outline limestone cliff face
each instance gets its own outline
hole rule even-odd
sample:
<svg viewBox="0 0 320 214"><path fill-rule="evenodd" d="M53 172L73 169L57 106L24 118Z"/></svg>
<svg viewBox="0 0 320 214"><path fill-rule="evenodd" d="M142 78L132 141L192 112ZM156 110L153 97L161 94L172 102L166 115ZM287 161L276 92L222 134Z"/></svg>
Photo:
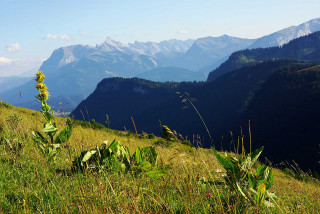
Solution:
<svg viewBox="0 0 320 214"><path fill-rule="evenodd" d="M301 24L297 26L292 26L276 32L269 35L264 36L256 40L253 44L248 47L249 49L270 47L279 46L286 44L292 40L309 34L318 31L320 31L320 18L317 18Z"/></svg>

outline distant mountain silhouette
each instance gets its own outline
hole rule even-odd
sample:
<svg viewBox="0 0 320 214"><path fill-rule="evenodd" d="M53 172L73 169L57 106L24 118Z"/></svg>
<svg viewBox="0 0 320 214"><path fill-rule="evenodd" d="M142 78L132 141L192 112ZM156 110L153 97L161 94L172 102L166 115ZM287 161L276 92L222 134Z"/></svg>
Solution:
<svg viewBox="0 0 320 214"><path fill-rule="evenodd" d="M32 78L30 77L23 77L13 76L10 76L6 77L0 77L0 93L16 87L22 85L27 82Z"/></svg>
<svg viewBox="0 0 320 214"><path fill-rule="evenodd" d="M313 19L297 26L292 26L284 29L262 37L258 39L252 44L248 47L248 49L261 48L271 47L282 46L286 44L292 40L315 32L320 31L320 18L316 18L318 19Z"/></svg>
<svg viewBox="0 0 320 214"><path fill-rule="evenodd" d="M139 78L159 82L172 81L176 82L187 81L205 81L207 77L205 74L185 69L177 67L160 67L142 73L136 76Z"/></svg>

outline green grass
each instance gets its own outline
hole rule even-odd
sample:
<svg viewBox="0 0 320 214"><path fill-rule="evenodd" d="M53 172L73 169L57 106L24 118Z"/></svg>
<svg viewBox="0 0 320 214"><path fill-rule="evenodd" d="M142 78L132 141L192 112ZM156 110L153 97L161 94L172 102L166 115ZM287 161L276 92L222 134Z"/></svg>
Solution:
<svg viewBox="0 0 320 214"><path fill-rule="evenodd" d="M43 119L40 113L23 108L11 107L1 104L0 109L0 169L0 213L119 213L260 213L317 213L320 209L320 185L316 182L301 181L277 169L273 169L274 175L274 184L271 190L278 196L277 206L271 208L251 206L243 206L224 185L205 184L200 182L201 178L211 181L219 180L223 173L218 171L222 168L211 151L207 149L195 148L172 141L169 146L157 143L162 140L157 137L141 137L124 132L101 128L97 123L91 129L89 124L78 123L74 128L70 141L65 145L55 164L48 165L32 141L29 133L33 130L41 130ZM72 173L70 169L74 158L78 156L82 150L93 148L100 145L105 140L111 141L116 138L122 145L129 147L132 154L137 147L156 146L159 156L158 164L168 164L171 168L165 177L158 179L150 179L144 176L134 176L130 174L123 174L107 172L100 172ZM13 144L22 144L22 148L11 149L3 142L3 137L10 139ZM63 127L67 119L56 117L57 127Z"/></svg>

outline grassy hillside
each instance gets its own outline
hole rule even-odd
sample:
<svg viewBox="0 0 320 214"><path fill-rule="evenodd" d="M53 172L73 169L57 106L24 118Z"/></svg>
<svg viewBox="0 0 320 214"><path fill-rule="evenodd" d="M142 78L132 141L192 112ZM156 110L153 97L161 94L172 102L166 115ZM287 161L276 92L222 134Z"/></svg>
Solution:
<svg viewBox="0 0 320 214"><path fill-rule="evenodd" d="M320 106L320 70L316 69L308 72L297 72L303 69L314 66L316 64L289 60L272 60L247 66L228 73L211 82L189 83L159 83L138 79L123 79L119 78L105 79L99 83L95 91L74 110L73 114L77 120L89 120L94 119L98 122L105 124L107 113L111 121L110 127L117 130L133 129L130 117L134 118L138 131L142 130L159 135L161 131L159 121L191 139L196 135L200 135L202 139L202 147L209 148L212 144L204 127L196 112L189 104L189 108L185 108L187 103L176 92L188 92L191 98L196 98L194 104L204 119L213 139L214 145L220 149L222 144L224 149L230 149L230 131L233 131L233 141L240 135L240 125L244 133L248 133L248 120L251 120L254 141L256 141L255 148L266 146L263 155L275 163L295 160L302 168L320 172L318 163L318 135L320 114L318 110ZM275 144L277 149L273 149Z"/></svg>
<svg viewBox="0 0 320 214"><path fill-rule="evenodd" d="M211 150L190 147L177 142L165 143L159 138L148 139L141 136L136 136L128 132L121 132L104 128L100 129L86 128L79 123L75 124L71 138L64 146L55 163L48 164L31 139L30 131L35 130L41 130L44 119L39 112L16 107L12 107L0 102L0 135L1 139L0 154L0 213L32 213L36 212L45 213L166 213L260 213L317 213L320 209L320 187L318 183L309 179L309 182L299 181L277 169L273 170L274 184L271 189L279 198L274 207L243 206L239 198L234 198L226 185L216 185L212 182L219 180L223 174L223 169L214 156ZM129 173L115 173L111 171L93 172L87 171L83 173L70 171L73 159L78 156L82 150L93 148L106 140L110 142L115 138L122 144L129 147L131 154L137 147L156 146L159 155L158 164L167 164L172 168L168 170L166 176L156 179L152 179L143 175L135 176ZM67 119L55 117L56 127L62 127ZM5 142L3 137L9 140L13 146L11 150ZM206 180L211 182L200 182Z"/></svg>

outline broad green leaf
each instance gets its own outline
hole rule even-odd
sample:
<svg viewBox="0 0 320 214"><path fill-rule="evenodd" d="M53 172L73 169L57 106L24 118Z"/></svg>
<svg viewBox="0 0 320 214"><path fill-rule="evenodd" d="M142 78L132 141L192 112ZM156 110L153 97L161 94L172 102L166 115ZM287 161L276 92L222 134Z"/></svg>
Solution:
<svg viewBox="0 0 320 214"><path fill-rule="evenodd" d="M249 181L248 179L250 187L254 189L256 188L256 181L257 183L255 176L252 174L249 175Z"/></svg>
<svg viewBox="0 0 320 214"><path fill-rule="evenodd" d="M264 203L266 207L274 207L274 204L272 202L265 200Z"/></svg>
<svg viewBox="0 0 320 214"><path fill-rule="evenodd" d="M245 195L240 186L238 182L236 182L236 185L238 189L241 194L245 199L249 200L247 196Z"/></svg>
<svg viewBox="0 0 320 214"><path fill-rule="evenodd" d="M272 169L268 169L268 173L266 179L266 186L267 184L266 189L268 190L272 187L273 183L273 180Z"/></svg>
<svg viewBox="0 0 320 214"><path fill-rule="evenodd" d="M142 163L143 161L142 152L139 146L136 150L135 154L134 155L135 159L137 163Z"/></svg>
<svg viewBox="0 0 320 214"><path fill-rule="evenodd" d="M113 152L117 152L118 148L118 144L120 144L115 140L113 140L113 141L108 148L109 150Z"/></svg>
<svg viewBox="0 0 320 214"><path fill-rule="evenodd" d="M267 197L273 199L273 200L277 199L277 197L274 193L270 193L268 190L266 193Z"/></svg>
<svg viewBox="0 0 320 214"><path fill-rule="evenodd" d="M61 131L55 140L55 143L60 144L67 142L71 136L72 132L72 124L67 124L65 128Z"/></svg>
<svg viewBox="0 0 320 214"><path fill-rule="evenodd" d="M81 161L84 162L86 162L93 157L93 154L94 156L97 152L97 149L95 149L87 151L85 155L83 157Z"/></svg>
<svg viewBox="0 0 320 214"><path fill-rule="evenodd" d="M158 154L157 153L155 147L151 146L147 146L149 147L145 147L143 148L143 152L144 160L145 160L151 163L152 166L156 166L155 165L157 161Z"/></svg>
<svg viewBox="0 0 320 214"><path fill-rule="evenodd" d="M232 168L233 163L229 160L224 158L218 154L216 150L212 147L211 148L215 156L222 166L223 167L227 170L231 170Z"/></svg>
<svg viewBox="0 0 320 214"><path fill-rule="evenodd" d="M152 169L152 167L151 163L147 161L144 161L140 163L141 166L144 171L148 171Z"/></svg>
<svg viewBox="0 0 320 214"><path fill-rule="evenodd" d="M13 147L10 141L6 139L8 138L4 137L4 140L6 143L10 148L11 150Z"/></svg>
<svg viewBox="0 0 320 214"><path fill-rule="evenodd" d="M32 136L38 141L42 141L41 142L46 144L49 142L45 139L47 138L44 138L40 132L36 131L31 131Z"/></svg>
<svg viewBox="0 0 320 214"><path fill-rule="evenodd" d="M144 173L149 177L152 178L159 178L165 176L166 174L165 172L161 170L155 169L156 170L152 170Z"/></svg>
<svg viewBox="0 0 320 214"><path fill-rule="evenodd" d="M263 201L264 203L266 190L266 185L265 183L261 183L258 187L257 193L256 196L256 203L260 205L262 204Z"/></svg>
<svg viewBox="0 0 320 214"><path fill-rule="evenodd" d="M153 167L156 164L158 155L155 148L151 146L147 147L145 147L142 149L138 147L136 150L135 154L133 156L137 163L142 163L144 161L148 161Z"/></svg>
<svg viewBox="0 0 320 214"><path fill-rule="evenodd" d="M250 155L252 163L252 165L253 165L261 154L264 148L263 145L262 147L256 150L252 153Z"/></svg>
<svg viewBox="0 0 320 214"><path fill-rule="evenodd" d="M58 130L56 127L55 123L45 123L44 126L45 127L41 130L45 133L46 133L54 135Z"/></svg>
<svg viewBox="0 0 320 214"><path fill-rule="evenodd" d="M263 163L263 165L259 166L256 171L256 175L260 178L263 178L264 173L267 167L267 165L266 167Z"/></svg>
<svg viewBox="0 0 320 214"><path fill-rule="evenodd" d="M227 172L230 171L232 172L231 177L233 177L237 179L240 179L240 168L234 163L230 160L231 159L221 157L213 147L211 147L212 150L215 156L220 163L227 171Z"/></svg>

